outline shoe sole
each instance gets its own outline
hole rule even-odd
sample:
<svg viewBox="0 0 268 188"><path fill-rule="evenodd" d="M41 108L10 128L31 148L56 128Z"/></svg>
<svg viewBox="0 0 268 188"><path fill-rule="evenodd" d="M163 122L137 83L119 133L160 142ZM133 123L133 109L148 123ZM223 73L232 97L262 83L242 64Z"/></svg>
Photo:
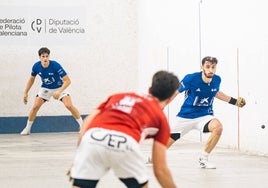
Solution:
<svg viewBox="0 0 268 188"><path fill-rule="evenodd" d="M19 135L26 136L31 135L29 134L21 134Z"/></svg>
<svg viewBox="0 0 268 188"><path fill-rule="evenodd" d="M198 166L202 169L216 169L216 167L211 167L201 166L202 165Z"/></svg>
<svg viewBox="0 0 268 188"><path fill-rule="evenodd" d="M19 134L23 136L30 135L29 131L28 133L22 133L24 132L21 133Z"/></svg>

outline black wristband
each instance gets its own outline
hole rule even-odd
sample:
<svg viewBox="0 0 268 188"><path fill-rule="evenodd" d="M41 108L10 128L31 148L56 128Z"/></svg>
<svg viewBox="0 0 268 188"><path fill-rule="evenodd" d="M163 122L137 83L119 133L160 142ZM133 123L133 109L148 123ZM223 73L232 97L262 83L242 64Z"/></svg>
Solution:
<svg viewBox="0 0 268 188"><path fill-rule="evenodd" d="M232 97L231 98L229 102L231 104L236 105L237 99L236 99Z"/></svg>

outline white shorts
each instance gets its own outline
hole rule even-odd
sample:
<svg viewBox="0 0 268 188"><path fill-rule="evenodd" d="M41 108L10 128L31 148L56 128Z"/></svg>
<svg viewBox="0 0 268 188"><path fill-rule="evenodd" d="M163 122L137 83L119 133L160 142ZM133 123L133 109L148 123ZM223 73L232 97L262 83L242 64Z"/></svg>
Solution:
<svg viewBox="0 0 268 188"><path fill-rule="evenodd" d="M57 89L50 89L41 87L38 93L38 96L41 98L46 99L44 100L49 101L49 99L50 99L52 95ZM60 100L65 96L69 95L69 93L65 91L61 93L58 99L59 100Z"/></svg>
<svg viewBox="0 0 268 188"><path fill-rule="evenodd" d="M73 165L71 170L71 174L72 178L86 180L98 180L105 175L108 170L113 169L115 175L119 178L135 178L140 184L145 183L148 179L147 170L144 161L144 157L139 144L131 137L123 133L117 131L109 130L101 128L92 128L85 133L78 148L77 149Z"/></svg>
<svg viewBox="0 0 268 188"><path fill-rule="evenodd" d="M182 137L190 131L194 129L198 130L202 132L203 132L204 126L211 120L215 118L215 117L211 115L207 115L202 117L192 119L177 117L176 118L170 126L171 128L171 133L180 133L181 137Z"/></svg>

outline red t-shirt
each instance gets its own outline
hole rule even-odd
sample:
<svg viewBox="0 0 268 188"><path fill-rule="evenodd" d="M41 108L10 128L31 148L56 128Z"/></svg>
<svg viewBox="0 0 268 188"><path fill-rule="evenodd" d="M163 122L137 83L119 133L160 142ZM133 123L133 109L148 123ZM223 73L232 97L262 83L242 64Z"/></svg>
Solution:
<svg viewBox="0 0 268 188"><path fill-rule="evenodd" d="M88 127L88 129L95 127L99 127L107 129L119 131L127 134L134 138L138 142L144 139L149 138L153 138L166 146L170 133L170 128L166 117L157 100L153 97L149 95L142 95L134 93L120 93L111 96L103 103L98 107L100 113L93 119Z"/></svg>

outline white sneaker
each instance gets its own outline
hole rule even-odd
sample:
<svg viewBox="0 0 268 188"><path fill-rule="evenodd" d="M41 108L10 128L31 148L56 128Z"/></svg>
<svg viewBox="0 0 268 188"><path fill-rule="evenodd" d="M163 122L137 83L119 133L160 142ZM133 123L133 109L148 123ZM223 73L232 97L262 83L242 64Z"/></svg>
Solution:
<svg viewBox="0 0 268 188"><path fill-rule="evenodd" d="M30 130L26 127L25 127L20 134L23 135L30 135Z"/></svg>
<svg viewBox="0 0 268 188"><path fill-rule="evenodd" d="M200 168L209 169L216 169L216 166L208 162L208 159L203 157L201 157L200 156L199 161Z"/></svg>
<svg viewBox="0 0 268 188"><path fill-rule="evenodd" d="M145 164L147 165L145 166L152 166L153 165L152 162L151 158L149 156L148 159Z"/></svg>

